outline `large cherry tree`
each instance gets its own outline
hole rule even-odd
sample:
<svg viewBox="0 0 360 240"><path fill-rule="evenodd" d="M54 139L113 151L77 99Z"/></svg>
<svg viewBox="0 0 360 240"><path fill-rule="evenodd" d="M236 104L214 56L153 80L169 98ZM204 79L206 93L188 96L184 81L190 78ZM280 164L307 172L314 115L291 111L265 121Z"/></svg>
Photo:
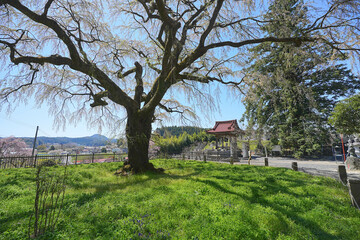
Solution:
<svg viewBox="0 0 360 240"><path fill-rule="evenodd" d="M249 47L266 42L283 42L296 47L307 42L319 42L327 44L336 51L356 55L359 51L359 1L343 0L324 1L316 6L304 1L311 21L303 26L297 33L288 37L281 37L262 32L260 28L270 20L263 17L267 9L267 1L183 0L129 0L125 1L105 0L0 0L0 46L2 67L0 77L1 105L11 108L17 104L23 104L30 96L34 97L39 105L47 103L58 125L77 121L85 117L91 124L120 124L119 116L123 110L126 114L126 132L130 165L134 172L140 172L154 168L147 157L152 123L166 113L188 114L193 115L192 109L183 105L177 97L178 93L190 99L211 107L214 93L211 86L225 85L241 91L243 77L241 70Z"/></svg>

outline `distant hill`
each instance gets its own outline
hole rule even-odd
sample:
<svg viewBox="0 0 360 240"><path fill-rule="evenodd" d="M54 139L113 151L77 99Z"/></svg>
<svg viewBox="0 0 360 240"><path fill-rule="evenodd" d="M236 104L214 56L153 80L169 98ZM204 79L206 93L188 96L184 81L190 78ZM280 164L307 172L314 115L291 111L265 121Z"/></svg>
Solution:
<svg viewBox="0 0 360 240"><path fill-rule="evenodd" d="M205 130L209 130L208 129L191 126L171 126L167 127L156 128L155 132L162 136L166 136L164 135L171 136L179 136L185 132L186 132L191 135L195 134L193 133L198 133Z"/></svg>
<svg viewBox="0 0 360 240"><path fill-rule="evenodd" d="M48 145L55 144L76 144L86 146L102 146L106 145L108 141L110 141L107 137L99 134L95 134L95 135L84 137L75 138L63 137L47 137L41 136L37 138L37 145L41 145L44 144ZM34 139L35 138L29 137L21 137L26 143L28 146L32 146ZM113 139L111 142L115 142L117 141Z"/></svg>

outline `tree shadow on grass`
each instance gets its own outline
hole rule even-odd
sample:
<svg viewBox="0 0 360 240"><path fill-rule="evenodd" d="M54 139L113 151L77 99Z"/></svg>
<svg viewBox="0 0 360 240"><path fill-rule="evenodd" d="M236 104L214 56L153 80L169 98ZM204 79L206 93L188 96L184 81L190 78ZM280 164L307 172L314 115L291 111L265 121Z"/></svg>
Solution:
<svg viewBox="0 0 360 240"><path fill-rule="evenodd" d="M247 201L251 204L259 204L266 207L270 207L278 212L277 216L280 220L284 220L284 216L290 219L296 223L309 230L312 234L314 236L319 239L341 239L337 236L329 233L321 229L321 224L304 218L300 216L296 207L283 206L280 204L274 203L264 198L265 195L277 193L281 188L281 192L292 195L296 198L302 197L300 195L292 192L288 190L290 188L286 187L275 188L271 183L263 183L266 187L265 190L254 187L250 187L252 194L250 197L248 195L242 194L238 192L230 190L215 181L206 179L208 180L195 179L195 181L203 183L208 185L223 193L235 195ZM266 192L266 194L263 193Z"/></svg>
<svg viewBox="0 0 360 240"><path fill-rule="evenodd" d="M0 216L0 234L5 231L10 229L10 225L11 227L15 221L18 225L21 220L25 219L26 224L28 224L29 219L32 213L33 213L32 209L27 211L21 212L15 212L11 214L6 215L6 217L2 216Z"/></svg>
<svg viewBox="0 0 360 240"><path fill-rule="evenodd" d="M339 239L336 235L329 234L321 229L319 223L301 217L297 211L296 207L290 206L283 206L277 202L272 202L265 198L267 195L276 194L279 192L293 196L295 198L299 198L303 196L288 190L292 187L308 184L306 180L291 179L292 172L288 177L287 170L277 170L270 176L266 176L268 171L274 172L270 169L266 169L259 173L260 169L249 167L241 170L245 171L249 170L248 174L233 172L239 168L236 168L227 173L228 168L215 165L216 164L207 164L198 163L193 168L191 164L182 168L190 168L195 171L187 174L157 173L145 173L137 177L138 176L122 177L129 178L129 181L111 182L97 182L94 178L94 182L83 186L76 185L76 183L68 182L69 186L79 190L91 187L95 191L90 193L83 193L72 199L71 198L65 199L64 205L74 204L78 207L101 198L109 192L113 192L134 186L143 185L149 181L165 179L175 180L182 179L190 179L207 185L223 193L235 195L249 202L249 204L259 204L263 206L270 207L276 211L276 215L280 221L285 222L285 218L290 219L308 230L315 237L321 239ZM221 184L216 179L222 181L230 181L230 184L235 183L239 183L245 187L249 187L251 191L251 195L246 195L236 191ZM277 177L285 179L286 176L287 185L282 185L277 182ZM223 174L211 174L211 171L220 172L224 170ZM247 183L261 184L262 188L257 187ZM260 179L257 178L254 174L260 174ZM4 223L0 219L0 224ZM19 214L18 219L22 218Z"/></svg>
<svg viewBox="0 0 360 240"><path fill-rule="evenodd" d="M83 185L79 185L75 182L68 182L69 186L79 190L91 188L96 190L92 193L88 193L81 196L75 203L80 206L86 203L102 197L109 192L112 192L125 189L126 188L139 185L143 185L149 181L164 179L176 180L181 179L195 179L193 177L204 175L204 171L219 171L220 165L212 164L196 163L197 167L189 166L184 166L196 171L191 173L182 175L169 173L158 173L148 172L135 176L117 176L120 178L129 179L129 181L123 181L118 183L110 182L96 182L88 184ZM221 180L231 181L234 183L243 184L252 182L257 184L260 183L265 187L269 194L276 193L280 191L290 194L294 194L289 192L287 187L274 187L279 185L271 183L273 178L272 176L267 179L264 182L254 181L254 179L249 179L240 173L233 177L234 173L230 173L224 172L224 175L210 175L210 178L213 178ZM215 181L207 180L201 180L197 179L196 181L202 182L213 186L223 192L236 195L237 193L227 189ZM294 181L294 186L301 184L305 184L305 181L297 180L291 180ZM284 174L281 170L278 174ZM172 169L171 168L166 170L168 171ZM172 168L176 170L176 167ZM205 178L208 178L207 174ZM244 197L242 194L240 197Z"/></svg>
<svg viewBox="0 0 360 240"><path fill-rule="evenodd" d="M10 173L8 174L10 175L5 178L6 180L0 182L0 189L7 186L11 185L15 185L21 187L22 187L33 184L36 178L35 176L35 172L34 171L34 175L26 174L24 176L19 173ZM1 178L2 178L1 174L0 177ZM2 171L1 168L0 171Z"/></svg>
<svg viewBox="0 0 360 240"><path fill-rule="evenodd" d="M151 181L163 179L169 179L173 180L182 179L190 179L191 177L199 175L201 172L196 170L195 172L183 175L170 174L164 173L159 173L147 172L140 175L136 176L135 175L136 179L130 179L133 176L117 176L120 178L124 178L124 179L128 178L130 180L118 183L99 182L91 184L87 184L84 186L79 186L78 184L69 182L67 186L74 187L75 190L87 189L89 188L94 189L94 192L88 193L82 193L78 199L66 201L65 206L70 205L74 203L78 206L81 206L87 203L101 198L110 192L116 192L116 191L131 187L144 185L146 182ZM142 178L137 176L146 176L148 178Z"/></svg>

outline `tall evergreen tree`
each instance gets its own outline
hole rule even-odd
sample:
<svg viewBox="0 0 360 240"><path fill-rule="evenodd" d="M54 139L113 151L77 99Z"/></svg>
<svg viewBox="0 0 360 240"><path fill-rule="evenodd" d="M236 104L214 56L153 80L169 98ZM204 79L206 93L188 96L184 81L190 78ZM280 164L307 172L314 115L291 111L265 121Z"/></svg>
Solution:
<svg viewBox="0 0 360 240"><path fill-rule="evenodd" d="M326 144L330 139L330 130L327 121L329 115L339 98L353 94L355 89L360 86L359 79L354 76L341 61L346 59L345 55L336 54L325 44L315 45L311 43L302 45L281 43L263 43L251 49L252 54L251 65L248 69L248 84L247 95L244 101L246 108L245 117L251 125L256 125L261 131L265 129L270 133L273 143L282 145L283 148L291 150L296 158L301 156L315 154L319 151L322 144ZM309 23L308 10L303 1L295 0L274 0L265 18L270 22L262 28L266 35L280 37L292 37L301 35ZM337 62L337 64L330 63Z"/></svg>

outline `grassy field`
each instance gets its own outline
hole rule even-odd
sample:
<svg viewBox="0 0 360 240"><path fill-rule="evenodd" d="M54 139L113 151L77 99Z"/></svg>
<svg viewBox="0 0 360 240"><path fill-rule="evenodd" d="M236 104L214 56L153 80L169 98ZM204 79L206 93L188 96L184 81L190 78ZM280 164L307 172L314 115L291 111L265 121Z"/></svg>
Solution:
<svg viewBox="0 0 360 240"><path fill-rule="evenodd" d="M166 169L164 174L147 173L139 175L123 177L115 176L114 173L123 163L107 163L72 166L68 167L69 175L63 210L54 232L45 234L39 239L360 239L360 211L352 207L346 188L333 179L313 176L287 169L226 164L171 160L154 160L154 165ZM35 169L0 169L0 239L26 239L29 217L33 208L35 192ZM54 167L61 171L63 167Z"/></svg>

